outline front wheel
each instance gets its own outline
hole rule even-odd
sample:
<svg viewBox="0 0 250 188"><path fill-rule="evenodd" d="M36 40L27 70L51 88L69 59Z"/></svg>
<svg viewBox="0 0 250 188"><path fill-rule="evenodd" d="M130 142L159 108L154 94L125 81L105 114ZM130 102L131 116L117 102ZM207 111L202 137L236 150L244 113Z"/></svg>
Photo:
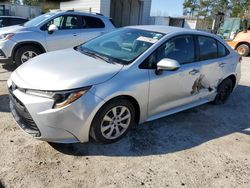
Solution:
<svg viewBox="0 0 250 188"><path fill-rule="evenodd" d="M135 111L133 106L128 100L119 98L121 99L115 99L111 101L106 104L99 110L94 119L91 126L91 135L97 142L106 143L113 143L117 141L124 136L135 122Z"/></svg>
<svg viewBox="0 0 250 188"><path fill-rule="evenodd" d="M245 57L249 55L250 50L248 45L246 44L242 44L238 46L236 50L238 53L240 55Z"/></svg>
<svg viewBox="0 0 250 188"><path fill-rule="evenodd" d="M217 90L217 94L214 101L212 102L216 105L218 105L225 104L229 97L232 92L233 88L233 83L231 79L228 78L226 79L219 85Z"/></svg>
<svg viewBox="0 0 250 188"><path fill-rule="evenodd" d="M28 61L30 59L40 54L41 54L40 50L32 46L28 45L26 46L21 47L16 51L14 59L15 60L15 64L18 66L19 66L24 63Z"/></svg>

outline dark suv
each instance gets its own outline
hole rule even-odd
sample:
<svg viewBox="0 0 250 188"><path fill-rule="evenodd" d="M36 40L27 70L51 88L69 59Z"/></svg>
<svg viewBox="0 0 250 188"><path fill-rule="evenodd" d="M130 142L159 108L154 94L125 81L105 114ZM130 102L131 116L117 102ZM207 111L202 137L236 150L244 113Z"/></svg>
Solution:
<svg viewBox="0 0 250 188"><path fill-rule="evenodd" d="M14 25L18 25L23 24L29 20L21 17L9 16L0 16L0 28Z"/></svg>

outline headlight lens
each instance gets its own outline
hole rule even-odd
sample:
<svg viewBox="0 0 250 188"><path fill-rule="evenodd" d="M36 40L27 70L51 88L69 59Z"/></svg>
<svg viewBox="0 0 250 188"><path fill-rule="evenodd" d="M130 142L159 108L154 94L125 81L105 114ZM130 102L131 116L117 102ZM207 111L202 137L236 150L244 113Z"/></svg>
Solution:
<svg viewBox="0 0 250 188"><path fill-rule="evenodd" d="M0 35L0 40L8 40L12 38L15 34L16 33L6 33L8 34L4 34Z"/></svg>
<svg viewBox="0 0 250 188"><path fill-rule="evenodd" d="M54 99L55 103L54 102L53 108L56 109L64 107L72 103L78 99L86 93L91 87L87 87L83 88L74 90L64 91L54 92L48 91L30 90L26 90L26 92L27 94L39 96L49 98Z"/></svg>

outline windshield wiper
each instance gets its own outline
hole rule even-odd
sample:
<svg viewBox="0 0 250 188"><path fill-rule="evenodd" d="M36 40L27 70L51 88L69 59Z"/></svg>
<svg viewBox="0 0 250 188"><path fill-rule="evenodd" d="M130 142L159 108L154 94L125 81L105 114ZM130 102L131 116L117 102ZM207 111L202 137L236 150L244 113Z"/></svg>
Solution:
<svg viewBox="0 0 250 188"><path fill-rule="evenodd" d="M92 57L100 59L108 63L111 63L111 60L108 58L100 55L93 52L92 52L79 48L79 50L83 53Z"/></svg>

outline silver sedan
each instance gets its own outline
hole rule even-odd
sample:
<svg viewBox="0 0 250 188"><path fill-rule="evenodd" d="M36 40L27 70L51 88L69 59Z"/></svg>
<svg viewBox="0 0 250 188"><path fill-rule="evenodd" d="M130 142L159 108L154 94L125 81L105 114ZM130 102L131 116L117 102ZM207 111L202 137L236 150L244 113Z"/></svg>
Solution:
<svg viewBox="0 0 250 188"><path fill-rule="evenodd" d="M132 126L152 120L206 103L211 102L215 104L224 104L240 80L240 64L241 58L221 39L215 35L204 32L164 26L136 26L119 29L92 40L74 48L52 52L38 56L19 67L11 76L8 82L10 97L10 105L13 116L21 128L27 133L40 140L63 143L82 142L87 142L91 135L97 142L108 143L115 142L125 135Z"/></svg>

